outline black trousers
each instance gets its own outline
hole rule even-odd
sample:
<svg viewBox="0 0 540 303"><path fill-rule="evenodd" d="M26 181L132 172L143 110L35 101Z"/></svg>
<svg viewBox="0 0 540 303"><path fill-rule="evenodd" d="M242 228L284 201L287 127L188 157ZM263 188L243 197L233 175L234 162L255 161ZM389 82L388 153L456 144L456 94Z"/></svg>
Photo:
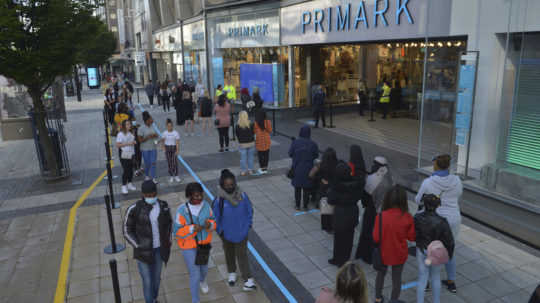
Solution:
<svg viewBox="0 0 540 303"><path fill-rule="evenodd" d="M401 285L402 275L404 264L392 266L392 287L391 300L398 300L400 295L401 289ZM376 298L382 298L382 290L384 286L384 280L388 267L386 267L382 270L377 272L375 287Z"/></svg>
<svg viewBox="0 0 540 303"><path fill-rule="evenodd" d="M259 164L261 169L265 170L268 168L269 158L269 150L265 150L267 151L258 151L258 156Z"/></svg>
<svg viewBox="0 0 540 303"><path fill-rule="evenodd" d="M220 127L219 129L218 127L220 149L221 148L222 150L224 147L227 148L229 147L229 127Z"/></svg>
<svg viewBox="0 0 540 303"><path fill-rule="evenodd" d="M362 227L357 250L355 256L356 259L361 259L368 264L372 264L372 255L374 247L373 237L372 235L376 214L376 209L372 204L365 207L362 222Z"/></svg>
<svg viewBox="0 0 540 303"><path fill-rule="evenodd" d="M359 98L360 103L358 104L359 114L361 116L365 115L364 114L364 110L366 106L367 102L367 96L365 94L361 94L360 93Z"/></svg>
<svg viewBox="0 0 540 303"><path fill-rule="evenodd" d="M123 170L122 179L122 185L125 185L132 182L133 172L133 159L120 159Z"/></svg>
<svg viewBox="0 0 540 303"><path fill-rule="evenodd" d="M307 207L310 201L310 197L313 195L313 191L309 188L295 187L295 199L296 207L300 208L300 202L302 199L303 203L303 207Z"/></svg>
<svg viewBox="0 0 540 303"><path fill-rule="evenodd" d="M186 122L184 121L183 120L181 109L182 108L178 107L176 109L176 121L177 125L182 125Z"/></svg>
<svg viewBox="0 0 540 303"><path fill-rule="evenodd" d="M154 97L153 95L147 95L149 102L150 105L153 105Z"/></svg>
<svg viewBox="0 0 540 303"><path fill-rule="evenodd" d="M163 99L162 98L162 103L164 111L170 111L170 100L167 98Z"/></svg>
<svg viewBox="0 0 540 303"><path fill-rule="evenodd" d="M319 107L321 108L315 108L314 111L315 127L318 127L319 121L321 118L323 127L326 127L325 115L325 111L324 107Z"/></svg>
<svg viewBox="0 0 540 303"><path fill-rule="evenodd" d="M389 106L391 105L387 102L388 103L380 103L381 109L382 107L383 117L381 118L386 119L387 115L389 111Z"/></svg>
<svg viewBox="0 0 540 303"><path fill-rule="evenodd" d="M339 267L345 264L350 258L351 252L353 247L354 229L353 225L350 229L340 230L334 230L334 238L333 255L333 259Z"/></svg>

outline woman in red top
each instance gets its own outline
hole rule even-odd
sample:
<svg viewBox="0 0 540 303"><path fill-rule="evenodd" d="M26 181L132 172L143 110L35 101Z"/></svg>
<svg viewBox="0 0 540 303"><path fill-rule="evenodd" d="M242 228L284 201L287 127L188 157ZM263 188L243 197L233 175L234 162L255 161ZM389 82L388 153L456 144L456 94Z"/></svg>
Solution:
<svg viewBox="0 0 540 303"><path fill-rule="evenodd" d="M396 185L386 193L383 203L382 212L376 218L373 230L373 239L375 243L379 243L383 264L387 266L392 266L392 289L391 300L398 300L401 289L401 277L404 265L408 256L408 251L407 240L411 241L415 241L415 230L413 217L409 214L408 209L407 195L403 187ZM376 296L376 302L383 302L382 290L384 286L384 279L388 268L386 267L377 273L375 288ZM379 220L382 215L382 237L379 233Z"/></svg>

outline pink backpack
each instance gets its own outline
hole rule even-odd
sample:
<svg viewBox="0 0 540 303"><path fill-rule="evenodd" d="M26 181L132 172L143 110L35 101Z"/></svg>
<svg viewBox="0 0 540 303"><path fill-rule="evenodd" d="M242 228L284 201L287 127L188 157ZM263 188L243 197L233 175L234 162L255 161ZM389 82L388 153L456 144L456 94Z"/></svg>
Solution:
<svg viewBox="0 0 540 303"><path fill-rule="evenodd" d="M425 262L426 266L444 264L448 263L449 259L448 251L447 250L441 241L437 240L433 241L429 244L426 252L427 256Z"/></svg>

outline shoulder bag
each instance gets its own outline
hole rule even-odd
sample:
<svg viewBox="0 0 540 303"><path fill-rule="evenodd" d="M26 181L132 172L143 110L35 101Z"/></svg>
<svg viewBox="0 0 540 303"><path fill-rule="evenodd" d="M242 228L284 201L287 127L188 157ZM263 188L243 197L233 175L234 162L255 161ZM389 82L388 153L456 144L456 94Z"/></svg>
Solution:
<svg viewBox="0 0 540 303"><path fill-rule="evenodd" d="M376 271L380 271L384 269L386 267L385 266L382 261L381 248L380 249L382 242L382 216L383 218L382 211L379 215L379 243L374 245L374 247L372 255L372 259L373 267Z"/></svg>
<svg viewBox="0 0 540 303"><path fill-rule="evenodd" d="M199 244L197 239L198 233L195 237L196 245L197 243L196 252L195 265L207 265L209 260L210 253L211 247L212 247L210 243L206 244ZM189 207L188 202L186 202L186 207L188 211L190 218L192 224L195 224L194 220L193 220L191 211Z"/></svg>

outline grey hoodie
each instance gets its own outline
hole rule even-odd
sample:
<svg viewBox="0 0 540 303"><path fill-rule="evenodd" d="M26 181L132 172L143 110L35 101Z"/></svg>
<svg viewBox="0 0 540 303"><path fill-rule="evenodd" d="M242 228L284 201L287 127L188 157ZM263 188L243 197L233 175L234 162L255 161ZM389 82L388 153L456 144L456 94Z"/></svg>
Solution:
<svg viewBox="0 0 540 303"><path fill-rule="evenodd" d="M443 177L434 175L424 180L415 199L416 203L420 204L423 194L435 194L441 198L441 206L437 209L437 213L447 219L450 226L453 226L461 223L461 219L459 203L463 190L463 186L458 176L456 176L451 174Z"/></svg>

